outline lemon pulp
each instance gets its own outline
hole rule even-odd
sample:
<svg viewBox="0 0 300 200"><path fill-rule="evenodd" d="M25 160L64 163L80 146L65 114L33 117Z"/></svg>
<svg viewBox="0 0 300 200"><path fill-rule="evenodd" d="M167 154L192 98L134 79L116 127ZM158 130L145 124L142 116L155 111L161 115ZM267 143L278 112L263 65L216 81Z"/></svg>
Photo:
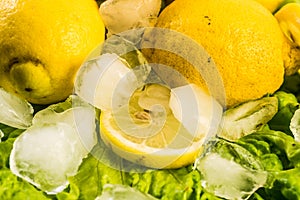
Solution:
<svg viewBox="0 0 300 200"><path fill-rule="evenodd" d="M174 116L172 111L169 107L170 89L164 86L156 84L148 84L136 90L130 98L128 106L124 106L112 111L102 111L100 118L100 131L102 140L118 155L130 161L154 168L178 168L193 163L199 153L202 149L202 145L205 138L205 134L196 136L188 132L186 128Z"/></svg>

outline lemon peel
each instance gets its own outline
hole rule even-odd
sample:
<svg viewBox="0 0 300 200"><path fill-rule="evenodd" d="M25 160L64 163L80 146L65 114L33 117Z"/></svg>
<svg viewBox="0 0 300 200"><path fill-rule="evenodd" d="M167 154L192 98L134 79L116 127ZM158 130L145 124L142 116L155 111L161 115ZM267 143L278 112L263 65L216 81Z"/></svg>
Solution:
<svg viewBox="0 0 300 200"><path fill-rule="evenodd" d="M272 13L275 12L279 7L280 9L280 7L285 0L254 0L256 1L262 5L266 8Z"/></svg>
<svg viewBox="0 0 300 200"><path fill-rule="evenodd" d="M170 29L184 34L195 40L199 44L201 44L211 57L216 65L224 84L226 99L226 103L225 107L230 107L248 100L260 98L266 94L275 92L282 85L284 74L283 51L283 45L284 37L277 22L272 13L255 1L249 0L218 0L194 1L188 2L184 0L176 0L164 9L159 16L155 27ZM143 51L150 62L163 64L172 67L186 77L190 83L194 83L205 90L206 84L201 74L197 76L196 66L193 66L185 60L169 52L165 52L155 49L149 52ZM164 42L173 47L175 42L172 41L167 37L162 40L145 35L145 41L159 45ZM182 41L181 46L181 50L190 53L190 48L186 47Z"/></svg>
<svg viewBox="0 0 300 200"><path fill-rule="evenodd" d="M294 74L299 70L300 66L300 49L299 51L300 39L299 35L300 33L300 25L299 21L300 17L300 4L298 3L287 3L277 11L274 15L275 19L276 18L285 37L284 46L283 44L284 54L285 56L283 57L284 61L285 70L285 74L289 76L290 75Z"/></svg>
<svg viewBox="0 0 300 200"><path fill-rule="evenodd" d="M276 19L277 19L282 31L289 41L296 44L298 46L300 46L300 25L299 21L300 17L300 4L298 3L290 3L285 5L277 12L275 14Z"/></svg>
<svg viewBox="0 0 300 200"><path fill-rule="evenodd" d="M10 79L12 84L18 93L19 94L23 96L27 96L30 98L34 98L38 99L43 98L50 95L52 95L56 92L52 89L51 80L51 78L48 73L45 69L43 65L34 63L31 61L24 63L18 63L11 66L10 73ZM38 79L34 77L39 77Z"/></svg>
<svg viewBox="0 0 300 200"><path fill-rule="evenodd" d="M73 92L73 81L75 74L86 57L98 44L105 40L105 28L98 11L98 6L96 1L90 0L68 1L52 0L35 1L27 0L18 0L20 1L0 2L0 13L0 86L12 93L15 93L24 98L28 101L35 104L49 104L64 100Z"/></svg>
<svg viewBox="0 0 300 200"><path fill-rule="evenodd" d="M110 147L115 153L124 158L128 160L148 167L155 168L178 168L193 163L202 149L203 139L196 142L191 143L191 141L183 136L184 137L179 137L173 141L175 146L180 146L177 148L152 148L142 143L138 144L127 139L123 137L120 133L121 131L111 128L111 123L109 119L112 117L110 112L103 112L100 117L101 137L108 147ZM153 143L156 144L160 140L164 139L157 137L157 139L153 139ZM180 148L181 144L183 146L188 145ZM191 135L185 132L186 135ZM181 133L177 133L180 135Z"/></svg>

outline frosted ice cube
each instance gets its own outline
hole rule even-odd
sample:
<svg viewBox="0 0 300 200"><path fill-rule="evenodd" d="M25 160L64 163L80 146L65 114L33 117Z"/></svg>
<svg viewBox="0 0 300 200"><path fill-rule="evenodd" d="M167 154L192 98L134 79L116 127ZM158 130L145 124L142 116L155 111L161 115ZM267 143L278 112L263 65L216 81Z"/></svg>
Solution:
<svg viewBox="0 0 300 200"><path fill-rule="evenodd" d="M36 114L33 119L33 125L39 125L41 126L47 124L64 123L71 125L76 131L77 134L81 140L82 144L86 149L88 151L90 151L96 143L97 139L95 131L96 130L95 117L95 111L92 106L86 107L76 107L72 108L60 113L55 112L54 110L47 108L37 113Z"/></svg>
<svg viewBox="0 0 300 200"><path fill-rule="evenodd" d="M295 139L295 141L300 142L300 109L297 109L294 114L292 118L291 119L290 125L290 129Z"/></svg>
<svg viewBox="0 0 300 200"><path fill-rule="evenodd" d="M248 199L257 189L261 187L266 183L267 179L267 172L258 170L249 169L242 166L232 160L229 160L223 157L216 153L208 153L202 158L198 161L197 165L197 169L201 172L202 178L202 184L205 189L210 192L215 194L217 196L228 199Z"/></svg>
<svg viewBox="0 0 300 200"><path fill-rule="evenodd" d="M0 128L0 143L1 141L1 140L4 136L4 134L1 130Z"/></svg>
<svg viewBox="0 0 300 200"><path fill-rule="evenodd" d="M217 130L222 118L223 110L222 106L211 96L205 93L202 89L197 86L193 84L186 85L174 88L171 89L171 93L169 105L174 115L183 125L194 137L207 136L209 137L216 134Z"/></svg>
<svg viewBox="0 0 300 200"><path fill-rule="evenodd" d="M76 174L77 170L83 159L97 142L94 108L90 107L76 107L67 110L61 113L56 113L54 110L46 109L37 113L33 125L19 136L14 143L10 158L10 167L13 173L29 182L49 194L55 194L63 190L68 184L68 177Z"/></svg>
<svg viewBox="0 0 300 200"><path fill-rule="evenodd" d="M23 134L18 137L14 143L10 158L10 167L13 173L31 183L49 194L54 194L63 190L68 184L67 176L75 175L82 160L87 154L86 149L81 145L81 141L73 127L65 123L60 123L58 124L52 124L41 126L33 126L26 130Z"/></svg>
<svg viewBox="0 0 300 200"><path fill-rule="evenodd" d="M31 105L27 101L5 91L4 89L0 88L0 122L9 126L21 129L25 129L29 127L31 125L32 121L33 113L34 111Z"/></svg>
<svg viewBox="0 0 300 200"><path fill-rule="evenodd" d="M147 194L145 194L134 188L132 188L128 186L113 184L107 184L105 185L101 196L98 197L94 200L129 200L127 199L134 200L155 200L157 199Z"/></svg>
<svg viewBox="0 0 300 200"><path fill-rule="evenodd" d="M104 22L104 23L108 30L108 35L116 34L130 29L137 28L153 26L155 23L161 7L161 0L142 0L144 1L136 0L108 0L101 4L99 10L100 14Z"/></svg>
<svg viewBox="0 0 300 200"><path fill-rule="evenodd" d="M119 56L115 54L107 54L102 55L97 58L88 61L82 66L77 75L75 86L75 90L76 94L89 103L100 109L108 110L112 110L112 104L113 96L122 97L121 99L127 100L135 89L138 88L139 84L134 72L126 66Z"/></svg>

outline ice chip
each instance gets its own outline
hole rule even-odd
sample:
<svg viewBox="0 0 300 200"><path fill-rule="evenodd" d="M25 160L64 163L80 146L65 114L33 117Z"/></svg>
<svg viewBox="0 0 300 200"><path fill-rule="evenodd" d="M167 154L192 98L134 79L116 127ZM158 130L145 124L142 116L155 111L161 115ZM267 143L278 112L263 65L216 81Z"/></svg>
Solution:
<svg viewBox="0 0 300 200"><path fill-rule="evenodd" d="M108 0L100 5L99 11L101 16L108 31L108 36L122 32L130 29L137 28L153 26L155 22L161 8L161 0L142 0L144 1L136 0Z"/></svg>
<svg viewBox="0 0 300 200"><path fill-rule="evenodd" d="M25 129L31 126L33 114L34 111L31 105L27 101L7 92L4 89L0 88L0 111L1 109L0 116L0 123L6 124L6 125L20 129Z"/></svg>
<svg viewBox="0 0 300 200"><path fill-rule="evenodd" d="M210 137L217 132L217 129L222 117L223 109L221 105L211 96L207 94L197 86L193 84L188 84L180 87L172 88L171 92L170 101L169 105L174 115L193 136L196 137L203 135L205 135L209 138Z"/></svg>
<svg viewBox="0 0 300 200"><path fill-rule="evenodd" d="M63 190L68 184L67 176L75 175L82 160L87 154L86 149L82 146L81 141L73 127L65 123L59 123L57 124L52 124L41 126L32 126L19 136L14 143L10 158L10 167L12 172L16 175L26 180L42 190L49 194L54 194Z"/></svg>
<svg viewBox="0 0 300 200"><path fill-rule="evenodd" d="M4 134L1 130L0 128L0 143L1 141L1 140L4 136Z"/></svg>
<svg viewBox="0 0 300 200"><path fill-rule="evenodd" d="M115 184L105 184L104 187L102 194L95 199L96 200L129 200L127 199L134 200L158 200L150 195L146 194L145 194L134 188L127 186Z"/></svg>
<svg viewBox="0 0 300 200"><path fill-rule="evenodd" d="M258 130L269 122L274 116L278 110L278 99L275 97L264 97L262 98L253 100L245 102L234 107L227 109L224 113L222 121L222 129L218 132L218 136L226 139L232 141L234 141L244 136L252 133Z"/></svg>
<svg viewBox="0 0 300 200"><path fill-rule="evenodd" d="M202 180L202 184L205 189L210 192L220 197L227 199L248 199L258 188L263 187L267 180L268 175L267 172L260 170L256 170L247 168L229 159L223 157L217 153L207 153L203 158L198 161L197 165L197 169L201 172Z"/></svg>
<svg viewBox="0 0 300 200"><path fill-rule="evenodd" d="M295 141L300 142L300 109L296 110L292 118L291 119L290 125L290 129L295 139Z"/></svg>
<svg viewBox="0 0 300 200"><path fill-rule="evenodd" d="M36 125L41 126L49 124L55 124L59 122L68 124L72 126L81 140L83 146L86 148L87 152L89 152L97 142L97 139L95 131L96 130L95 117L95 111L93 107L89 106L82 107L78 106L80 107L75 107L59 113L54 110L50 108L47 108L37 113L36 114L33 119L33 125L36 126Z"/></svg>
<svg viewBox="0 0 300 200"><path fill-rule="evenodd" d="M33 119L33 125L19 136L14 143L10 158L10 168L14 174L26 180L42 190L49 194L55 194L63 190L68 184L68 177L76 174L78 168L82 161L97 142L95 118L95 111L93 107L87 104L79 103L77 100L74 106L76 106L61 112L61 107L68 107L72 105L68 101L61 103L52 105L47 108L36 113Z"/></svg>
<svg viewBox="0 0 300 200"><path fill-rule="evenodd" d="M123 100L124 99L129 99L128 95L130 95L132 90L138 87L138 81L136 77L134 72L125 64L118 55L114 54L107 54L102 55L97 58L88 61L82 66L77 75L75 86L75 90L76 94L86 101L99 109L110 110L112 109L112 101L113 95L119 96L124 96ZM114 94L117 90L119 93L118 95Z"/></svg>

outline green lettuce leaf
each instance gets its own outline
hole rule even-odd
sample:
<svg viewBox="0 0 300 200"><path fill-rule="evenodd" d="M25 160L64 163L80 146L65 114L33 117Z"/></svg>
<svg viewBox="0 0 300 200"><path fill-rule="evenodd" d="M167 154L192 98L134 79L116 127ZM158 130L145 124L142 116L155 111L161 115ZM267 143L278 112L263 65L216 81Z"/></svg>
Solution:
<svg viewBox="0 0 300 200"><path fill-rule="evenodd" d="M166 200L172 199L176 200L201 199L220 199L206 192L203 189L200 182L200 173L191 166L172 170L161 170L151 169L136 165L125 160L119 157L112 152L100 141L98 145L93 150L89 156L82 163L77 174L69 179L70 183L70 188L56 195L59 200L74 199L92 199L101 195L103 188L106 184L120 184L132 187L144 193L149 194L156 198Z"/></svg>
<svg viewBox="0 0 300 200"><path fill-rule="evenodd" d="M297 99L294 95L294 94L281 91L279 91L274 94L275 97L277 97L279 102L278 107L278 111L276 114L269 122L270 129L274 130L281 131L292 136L292 133L289 127L291 119L298 108L299 106L299 102L298 104Z"/></svg>
<svg viewBox="0 0 300 200"><path fill-rule="evenodd" d="M276 131L265 128L264 129L243 137L234 142L227 141L222 138L216 138L213 145L210 150L206 153L208 156L212 153L216 153L229 161L233 161L245 168L267 173L267 178L251 197L248 199L253 200L269 199L267 200L292 200L300 199L300 153L300 143L295 141L293 137L280 131ZM227 184L234 182L239 182L239 177L226 177L231 182ZM220 168L220 172L215 171L212 173L226 173L230 175L230 172ZM206 174L211 173L202 170L201 173ZM196 166L204 166L201 162ZM200 159L206 161L204 153L204 157ZM214 187L213 182L209 187Z"/></svg>
<svg viewBox="0 0 300 200"><path fill-rule="evenodd" d="M257 149L256 152L249 150L254 154L259 157L262 163L266 166L270 165L269 161L276 163L278 158L282 164L282 169L289 169L295 167L299 167L300 161L300 143L295 142L294 138L280 131L275 131L271 130L267 131L265 130L263 131L259 131L255 133L246 136L240 139L239 144L244 146L252 144ZM260 143L265 145L264 146L256 144ZM268 156L269 156L270 160L267 160ZM267 171L271 168L266 168ZM269 154L273 154L273 156L268 155ZM257 153L260 152L262 153Z"/></svg>
<svg viewBox="0 0 300 200"><path fill-rule="evenodd" d="M143 193L136 189L128 186L127 185L113 184L106 184L101 195L94 200L109 200L107 199L114 200L122 200L126 199L137 200L159 200L148 194Z"/></svg>
<svg viewBox="0 0 300 200"><path fill-rule="evenodd" d="M4 142L1 142L0 145L0 169L9 169L9 158L11 150L12 150L14 139L9 139Z"/></svg>
<svg viewBox="0 0 300 200"><path fill-rule="evenodd" d="M115 184L123 184L122 177L123 179L122 171L118 170L121 166L121 159L105 148L104 144L99 143L92 151L88 157L84 159L79 169L77 174L69 179L70 185L69 189L61 193L57 194L58 199L62 200L73 199L93 199L101 195L102 189L104 185L108 183ZM92 155L97 155L97 159L95 156Z"/></svg>
<svg viewBox="0 0 300 200"><path fill-rule="evenodd" d="M38 190L33 186L27 182L20 179L16 176L8 169L1 169L0 172L0 198L3 199L11 200L30 199L34 199L43 200L50 199L50 197L48 197L42 192Z"/></svg>
<svg viewBox="0 0 300 200"><path fill-rule="evenodd" d="M13 128L3 124L0 124L0 129L4 135L2 139L2 142L0 142L0 170L3 169L9 169L9 157L13 146L13 142L15 141L16 137L20 135L24 130Z"/></svg>
<svg viewBox="0 0 300 200"><path fill-rule="evenodd" d="M300 199L300 181L299 183L300 175L300 168L296 167L298 168L294 168L286 170L271 173L274 178L270 189L267 188L265 189L266 199L270 199L291 200L296 200Z"/></svg>

